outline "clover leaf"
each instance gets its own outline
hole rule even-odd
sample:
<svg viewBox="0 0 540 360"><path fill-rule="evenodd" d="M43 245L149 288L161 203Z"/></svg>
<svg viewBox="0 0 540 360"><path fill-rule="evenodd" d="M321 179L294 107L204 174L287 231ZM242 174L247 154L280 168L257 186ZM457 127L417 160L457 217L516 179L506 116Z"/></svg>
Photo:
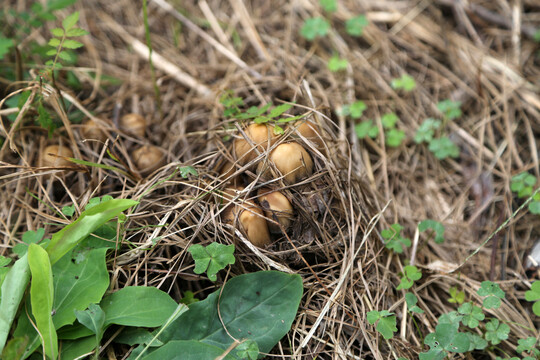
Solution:
<svg viewBox="0 0 540 360"><path fill-rule="evenodd" d="M487 296L483 302L483 306L488 309L495 309L501 307L501 299L504 299L505 295L504 290L500 289L499 285L490 281L483 281L480 287L477 292L479 296Z"/></svg>
<svg viewBox="0 0 540 360"><path fill-rule="evenodd" d="M422 277L422 273L421 272L416 266L408 265L404 267L403 277L402 275L401 281L397 289L398 290L411 288L414 283L414 281L418 280Z"/></svg>
<svg viewBox="0 0 540 360"><path fill-rule="evenodd" d="M486 325L486 332L485 336L486 340L490 341L493 345L497 345L502 341L507 339L510 331L510 327L506 324L500 323L498 319L491 319Z"/></svg>
<svg viewBox="0 0 540 360"><path fill-rule="evenodd" d="M217 281L217 272L225 268L227 265L235 263L235 259L233 254L235 249L234 245L225 245L214 242L209 245L206 248L199 244L192 245L188 248L188 252L190 252L195 262L195 267L194 272L197 274L207 273L208 278L212 281Z"/></svg>
<svg viewBox="0 0 540 360"><path fill-rule="evenodd" d="M535 315L540 316L540 301L536 300L540 300L540 281L535 281L531 286L531 290L526 291L525 294L525 299L528 301L535 301L533 305L533 311Z"/></svg>
<svg viewBox="0 0 540 360"><path fill-rule="evenodd" d="M458 312L464 315L462 321L463 324L471 328L474 328L478 326L480 321L484 320L485 316L481 308L477 306L473 305L472 301L467 303L465 303L458 308Z"/></svg>
<svg viewBox="0 0 540 360"><path fill-rule="evenodd" d="M398 331L396 326L397 322L396 317L393 313L387 310L378 311L374 310L367 313L367 319L369 323L373 325L378 321L376 329L385 339L389 339L393 337L393 333Z"/></svg>

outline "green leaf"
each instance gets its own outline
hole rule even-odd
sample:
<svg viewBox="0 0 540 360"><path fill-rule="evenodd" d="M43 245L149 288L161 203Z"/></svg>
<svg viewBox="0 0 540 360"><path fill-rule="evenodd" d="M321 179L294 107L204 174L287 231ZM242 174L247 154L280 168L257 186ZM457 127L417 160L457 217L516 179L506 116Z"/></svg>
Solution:
<svg viewBox="0 0 540 360"><path fill-rule="evenodd" d="M445 117L450 120L452 120L458 118L462 115L461 108L461 102L457 101L453 101L449 99L447 99L440 101L437 105L437 109L442 112Z"/></svg>
<svg viewBox="0 0 540 360"><path fill-rule="evenodd" d="M536 316L540 316L540 281L534 281L531 286L531 290L529 290L525 292L525 299L528 301L536 301L533 306L533 311Z"/></svg>
<svg viewBox="0 0 540 360"><path fill-rule="evenodd" d="M449 303L454 303L461 304L464 302L465 298L465 293L462 291L458 291L457 287L452 287L449 289L449 293L451 297L448 300Z"/></svg>
<svg viewBox="0 0 540 360"><path fill-rule="evenodd" d="M381 119L382 124L385 129L390 129L394 128L396 124L399 119L397 115L396 114L392 112L393 113L387 113L382 116Z"/></svg>
<svg viewBox="0 0 540 360"><path fill-rule="evenodd" d="M339 55L333 55L328 62L328 69L333 72L337 72L342 70L346 70L348 65L348 61L345 59L340 58Z"/></svg>
<svg viewBox="0 0 540 360"><path fill-rule="evenodd" d="M104 298L100 305L106 316L105 325L115 324L126 326L149 327L154 327L161 326L177 308L176 302L166 293L154 287L130 286L122 289Z"/></svg>
<svg viewBox="0 0 540 360"><path fill-rule="evenodd" d="M83 311L75 310L75 314L79 322L95 334L95 341L96 348L99 347L99 344L103 335L105 322L105 314L98 304L90 304L87 310Z"/></svg>
<svg viewBox="0 0 540 360"><path fill-rule="evenodd" d="M434 138L435 130L439 129L442 121L430 118L426 118L417 130L414 139L416 143L426 142L430 143Z"/></svg>
<svg viewBox="0 0 540 360"><path fill-rule="evenodd" d="M354 17L347 20L345 26L346 24L346 31L349 35L353 36L358 37L362 36L364 28L368 25L368 21L365 15L361 15Z"/></svg>
<svg viewBox="0 0 540 360"><path fill-rule="evenodd" d="M113 218L117 216L123 211L139 203L133 200L121 199L114 199L102 203L88 210L83 211L77 220L65 227L53 235L51 240L47 248L50 258L51 264L55 263L78 244L81 240L85 239L88 235Z"/></svg>
<svg viewBox="0 0 540 360"><path fill-rule="evenodd" d="M321 37L325 36L328 32L330 28L329 22L325 19L321 17L312 18L306 19L304 23L301 28L300 33L306 40L312 41L317 37Z"/></svg>
<svg viewBox="0 0 540 360"><path fill-rule="evenodd" d="M116 343L126 344L132 346L139 344L149 344L152 340L152 346L161 346L164 344L157 339L153 339L154 337L150 331L141 328L127 327L115 339Z"/></svg>
<svg viewBox="0 0 540 360"><path fill-rule="evenodd" d="M284 103L274 108L269 112L268 117L272 119L282 115L283 114L291 108L292 108L293 105L291 104Z"/></svg>
<svg viewBox="0 0 540 360"><path fill-rule="evenodd" d="M436 327L436 329L433 337L430 338L426 337L425 342L431 346L435 345L439 346L443 349L450 352L460 352L462 353L468 351L470 345L470 341L468 336L464 333L459 333L454 325L450 324L441 324L439 323ZM429 339L430 343L427 343Z"/></svg>
<svg viewBox="0 0 540 360"><path fill-rule="evenodd" d="M75 40L70 39L66 39L63 43L63 47L69 49L76 49L81 47L85 45L80 42Z"/></svg>
<svg viewBox="0 0 540 360"><path fill-rule="evenodd" d="M5 347L1 355L3 359L9 360L12 359L22 359L29 341L28 337L12 337L8 342Z"/></svg>
<svg viewBox="0 0 540 360"><path fill-rule="evenodd" d="M198 173L196 169L192 166L183 166L178 168L180 172L181 177L185 179L186 179L190 176L188 175L192 175L196 177L198 176Z"/></svg>
<svg viewBox="0 0 540 360"><path fill-rule="evenodd" d="M0 60L2 60L5 56L5 55L9 53L10 49L14 46L13 40L8 38L3 37L0 33Z"/></svg>
<svg viewBox="0 0 540 360"><path fill-rule="evenodd" d="M465 303L458 308L458 312L464 315L462 321L463 324L471 328L475 328L479 325L479 321L484 320L485 316L481 308L472 304L473 303L469 302Z"/></svg>
<svg viewBox="0 0 540 360"><path fill-rule="evenodd" d="M444 243L444 234L445 228L443 224L434 220L427 219L419 223L418 228L420 232L426 231L427 229L431 229L435 231L435 239L434 239L437 244L441 244Z"/></svg>
<svg viewBox="0 0 540 360"><path fill-rule="evenodd" d="M259 354L259 350L258 346L256 342L252 340L246 340L237 346L236 351L236 355L241 359L255 360L257 359Z"/></svg>
<svg viewBox="0 0 540 360"><path fill-rule="evenodd" d="M48 45L49 45L55 48L59 46L61 42L60 39L56 38L51 38L48 43ZM55 49L55 53L56 55L56 51Z"/></svg>
<svg viewBox="0 0 540 360"><path fill-rule="evenodd" d="M391 81L391 87L394 89L402 89L407 92L414 90L416 87L416 83L414 79L414 78L407 74L403 74L400 78L396 78Z"/></svg>
<svg viewBox="0 0 540 360"><path fill-rule="evenodd" d="M79 12L77 11L69 15L62 21L62 25L65 30L67 31L74 27L74 25L78 22L79 18Z"/></svg>
<svg viewBox="0 0 540 360"><path fill-rule="evenodd" d="M357 101L350 105L349 110L350 114L352 118L356 119L360 118L363 114L363 113L367 108L366 104L362 101Z"/></svg>
<svg viewBox="0 0 540 360"><path fill-rule="evenodd" d="M525 351L528 352L534 351L533 350L535 346L537 341L538 340L534 337L529 337L525 339L518 339L518 345L516 349L516 353L521 353Z"/></svg>
<svg viewBox="0 0 540 360"><path fill-rule="evenodd" d="M40 246L36 244L30 244L28 251L28 263L32 277L30 293L32 308L32 313L35 319L36 326L42 339L43 349L45 354L52 359L56 359L58 354L58 344L56 332L52 318L53 300L54 296L52 271L51 266L47 252Z"/></svg>
<svg viewBox="0 0 540 360"><path fill-rule="evenodd" d="M485 337L487 341L491 341L492 345L497 345L502 341L507 339L510 331L510 327L506 324L500 323L498 319L491 319L486 325L486 332Z"/></svg>
<svg viewBox="0 0 540 360"><path fill-rule="evenodd" d="M379 311L373 310L374 311L369 311L367 314L367 321L372 325L376 323L376 321L380 319L381 317Z"/></svg>
<svg viewBox="0 0 540 360"><path fill-rule="evenodd" d="M398 224L393 224L390 228L385 230L381 231L381 235L386 241L386 245L385 243L386 248L400 254L403 252L403 246L408 247L412 245L410 239L402 237L401 234L402 227Z"/></svg>
<svg viewBox="0 0 540 360"><path fill-rule="evenodd" d="M56 56L57 52L57 49L51 49L46 52L46 55L51 56ZM49 60L51 65L52 65L53 61L51 60ZM49 63L46 63L46 65L49 65Z"/></svg>
<svg viewBox="0 0 540 360"><path fill-rule="evenodd" d="M523 172L519 174L512 177L511 181L511 185L510 187L513 192L517 192L519 198L527 197L531 195L533 191L533 187L536 183L536 178L532 175L527 172Z"/></svg>
<svg viewBox="0 0 540 360"><path fill-rule="evenodd" d="M424 311L416 305L418 301L417 296L412 293L407 293L405 294L405 298L407 305L407 307L410 312L417 313L424 313Z"/></svg>
<svg viewBox="0 0 540 360"><path fill-rule="evenodd" d="M368 137L373 138L377 137L377 136L379 132L379 128L375 125L374 125L372 120L367 120L355 125L355 132L358 138L362 139Z"/></svg>
<svg viewBox="0 0 540 360"><path fill-rule="evenodd" d="M77 28L72 28L66 32L66 36L69 37L77 37L87 35L89 34L89 32L83 29Z"/></svg>
<svg viewBox="0 0 540 360"><path fill-rule="evenodd" d="M386 134L386 144L391 147L396 147L400 146L402 142L405 137L405 134L403 130L394 129L390 129Z"/></svg>
<svg viewBox="0 0 540 360"><path fill-rule="evenodd" d="M29 281L30 279L30 269L28 265L27 253L17 260L7 274L1 287L1 292L2 296L0 300L0 354L4 347L14 319Z"/></svg>
<svg viewBox="0 0 540 360"><path fill-rule="evenodd" d="M59 58L61 59L69 62L73 60L69 53L65 51L61 51L57 53Z"/></svg>
<svg viewBox="0 0 540 360"><path fill-rule="evenodd" d="M12 251L21 257L28 252L28 246L33 243L39 243L42 239L45 232L45 228L40 228L35 231L30 231L32 230L27 231L23 234L22 238L23 244L18 244L13 247Z"/></svg>
<svg viewBox="0 0 540 360"><path fill-rule="evenodd" d="M91 351L96 347L95 340L95 336L88 336L83 338L75 340L65 340L61 342L61 346L60 355L61 359L79 359L82 355L87 354Z"/></svg>
<svg viewBox="0 0 540 360"><path fill-rule="evenodd" d="M48 130L49 137L52 137L53 130L55 129L55 126L51 116L47 110L46 110L41 101L39 101L38 108L38 114L37 121L40 126L45 129Z"/></svg>
<svg viewBox="0 0 540 360"><path fill-rule="evenodd" d="M321 6L325 12L333 13L333 12L337 11L338 6L337 4L337 0L321 0L319 1Z"/></svg>
<svg viewBox="0 0 540 360"><path fill-rule="evenodd" d="M206 299L190 305L189 311L184 313L162 332L159 339L165 343L174 340L197 340L226 350L235 339L251 339L257 343L261 353L268 353L283 336L289 331L296 315L303 291L302 280L299 275L272 271L262 271L234 277L225 284L223 290L218 290L211 294ZM218 300L219 304L220 317L218 313Z"/></svg>
<svg viewBox="0 0 540 360"><path fill-rule="evenodd" d="M468 351L478 350L482 350L486 348L488 344L489 343L480 336L478 334L466 333L469 339L470 343L469 349Z"/></svg>
<svg viewBox="0 0 540 360"><path fill-rule="evenodd" d="M107 248L100 248L78 253L75 251L62 257L53 267L54 281L53 279L55 296L53 308L56 313L53 318L55 326L58 329L68 324L72 324L76 317L74 310L84 310L92 303L96 303L100 302L109 285L109 277L106 264L106 254Z"/></svg>
<svg viewBox="0 0 540 360"><path fill-rule="evenodd" d="M445 159L449 157L456 158L458 157L460 152L458 147L447 137L442 137L438 139L433 139L429 144L429 149L437 158L441 160Z"/></svg>
<svg viewBox="0 0 540 360"><path fill-rule="evenodd" d="M207 360L219 358L224 353L224 349L201 341L191 340L174 340L168 342L163 346L139 359L142 360L161 360L165 359L170 360ZM222 359L225 360L238 360L230 354L229 354Z"/></svg>
<svg viewBox="0 0 540 360"><path fill-rule="evenodd" d="M47 7L49 11L60 10L65 9L70 6L76 3L77 0L48 0L47 3Z"/></svg>
<svg viewBox="0 0 540 360"><path fill-rule="evenodd" d="M65 32L63 29L59 28L52 28L51 31L52 35L58 38L62 38L64 36ZM51 45L56 47L57 45ZM58 45L59 43L60 43L59 41ZM50 45L50 42L49 43Z"/></svg>
<svg viewBox="0 0 540 360"><path fill-rule="evenodd" d="M490 281L483 281L480 287L477 292L479 296L488 296L483 302L483 306L488 309L493 309L501 307L501 299L504 299L505 295L504 290L500 289L499 285Z"/></svg>
<svg viewBox="0 0 540 360"><path fill-rule="evenodd" d="M415 281L420 279L422 276L421 272L416 266L408 265L404 267L404 271L403 276L399 285L396 290L407 289L411 288Z"/></svg>
<svg viewBox="0 0 540 360"><path fill-rule="evenodd" d="M273 131L275 135L280 135L284 133L284 129L281 127L277 125L275 125Z"/></svg>
<svg viewBox="0 0 540 360"><path fill-rule="evenodd" d="M197 274L207 273L208 278L212 281L217 281L216 273L223 269L228 265L235 263L234 252L234 245L225 245L214 242L209 245L206 248L199 244L195 244L189 247L188 250L191 254L195 262L195 267L194 272Z"/></svg>
<svg viewBox="0 0 540 360"><path fill-rule="evenodd" d="M71 206L65 206L61 208L62 213L68 217L72 217L75 212L75 206L73 205L69 205Z"/></svg>
<svg viewBox="0 0 540 360"><path fill-rule="evenodd" d="M539 215L540 213L540 201L531 201L528 206L529 211L533 214Z"/></svg>

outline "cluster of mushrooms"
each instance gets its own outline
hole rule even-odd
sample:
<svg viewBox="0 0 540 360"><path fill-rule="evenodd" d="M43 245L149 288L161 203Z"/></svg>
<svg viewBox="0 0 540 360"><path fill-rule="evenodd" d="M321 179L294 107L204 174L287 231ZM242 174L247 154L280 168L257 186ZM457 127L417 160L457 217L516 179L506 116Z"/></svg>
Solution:
<svg viewBox="0 0 540 360"><path fill-rule="evenodd" d="M238 169L257 172L258 179L276 186L293 186L312 175L314 164L311 155L301 143L307 143L311 147L323 151L323 142L318 126L312 122L305 120L293 124L289 127L291 135L287 137L275 134L273 125L263 124L252 124L246 127L234 141L232 147L232 153L234 157L235 163L227 161L221 168L221 177L230 180L221 196L230 202L222 213L222 221L232 225L243 232L245 236L253 245L262 248L272 243L271 234L285 233L292 223L295 213L290 201L281 191L266 186L258 189L254 200L249 199L245 187L238 185L239 181L234 175Z"/></svg>
<svg viewBox="0 0 540 360"><path fill-rule="evenodd" d="M157 146L147 144L138 147L130 154L135 166L141 175L146 176L164 164L165 158L163 151ZM39 165L43 167L68 167L74 165L66 158L74 158L73 153L71 149L64 145L53 144L46 147L40 158ZM140 139L144 139L147 127L147 123L144 117L135 113L128 113L119 119L119 128L127 133ZM84 139L90 139L99 141L103 143L109 137L105 128L92 119L88 119L81 127L81 134Z"/></svg>

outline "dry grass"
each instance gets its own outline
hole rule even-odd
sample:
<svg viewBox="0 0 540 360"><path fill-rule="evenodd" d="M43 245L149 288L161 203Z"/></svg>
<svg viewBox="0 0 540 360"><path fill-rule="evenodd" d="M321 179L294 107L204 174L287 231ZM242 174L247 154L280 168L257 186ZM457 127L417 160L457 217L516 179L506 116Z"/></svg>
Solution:
<svg viewBox="0 0 540 360"><path fill-rule="evenodd" d="M502 308L491 314L514 323L511 337L500 346L507 351L515 347L517 338L537 336L536 323L522 296L529 284L522 262L540 233L540 218L521 211L493 239L455 273L447 273L439 261L457 267L519 207L510 190L510 177L525 170L539 177L540 120L540 63L538 43L532 42L533 29L540 27L540 8L533 0L464 2L448 0L426 1L341 1L329 36L310 43L298 35L303 19L324 14L315 1L178 1L150 0L149 17L163 113L161 118L153 92L141 11L130 0L78 2L82 26L90 32L74 72L83 86L76 92L62 84L63 95L88 116L95 116L110 136L106 144L82 139L78 125L70 123L53 88L42 88L36 83L23 84L35 94L46 91L48 103L65 125L49 140L45 131L29 126L4 128L8 139L0 151L0 224L3 254L20 241L22 232L44 226L49 234L67 221L58 215L62 206L74 203L80 211L91 197L105 195L141 199L141 204L129 218L124 241L132 243L109 260L113 289L135 284L160 287L179 300L188 289L203 298L215 285L193 274L193 262L185 251L192 243L236 243L238 263L231 268L231 276L269 268L302 274L306 291L294 327L267 358L322 359L365 359L416 358L423 348L423 336L435 328L438 315L456 308L447 301L449 287L456 286L474 300L481 280L498 280L508 296ZM273 101L296 101L295 113L307 112L324 130L328 150L320 153L311 148L317 170L310 180L284 189L297 210L298 227L264 251L252 247L245 238L220 222L219 191L227 185L216 170L223 159L232 157L224 135L236 135L235 124L223 118L219 96L228 88L254 106ZM411 139L423 119L437 116L436 103L446 98L462 101L463 117L448 124L450 137L460 147L461 157L440 162L424 147ZM336 110L360 98L369 106L365 118L376 119L390 110L399 115L398 127L406 131L407 139L398 149L385 147L382 131L379 140L357 140L351 119L336 115ZM36 167L38 154L47 144L59 141L70 146L78 158L123 169L125 173L93 167L78 167L65 172ZM414 322L404 311L403 292L395 289L405 262L415 263L425 274L414 290L425 313ZM155 144L166 152L167 164L144 179L137 172L129 156L135 147L147 143ZM407 251L401 257L384 250L378 232L396 221L403 225L407 236L415 239L415 252ZM397 314L399 331L391 341L384 341L366 321L366 312L373 309L389 309ZM128 112L142 113L151 124L145 139L135 138L117 129L118 116ZM439 246L414 231L419 222L430 217L446 225L446 242ZM352 38L344 32L344 20L362 12L371 21L361 38ZM408 94L393 90L389 83L406 72L417 80L417 90ZM334 52L350 61L346 71L333 73L325 65ZM177 166L194 165L200 174L198 178L169 177ZM262 184L255 174L247 172L244 179L254 191ZM46 31L31 35L40 43L47 43ZM110 76L122 81L118 86L106 85ZM106 146L121 162L114 161L105 151Z"/></svg>

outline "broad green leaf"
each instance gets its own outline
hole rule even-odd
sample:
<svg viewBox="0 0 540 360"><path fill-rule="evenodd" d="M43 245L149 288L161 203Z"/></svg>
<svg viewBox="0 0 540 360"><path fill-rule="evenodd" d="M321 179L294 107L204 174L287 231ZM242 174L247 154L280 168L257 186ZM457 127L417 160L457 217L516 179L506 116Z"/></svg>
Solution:
<svg viewBox="0 0 540 360"><path fill-rule="evenodd" d="M88 210L83 211L77 220L65 227L53 235L51 240L47 248L50 257L51 265L55 263L78 244L82 240L94 231L111 219L117 216L123 211L139 203L133 200L121 199L113 199L100 204Z"/></svg>
<svg viewBox="0 0 540 360"><path fill-rule="evenodd" d="M60 353L61 359L76 359L83 355L88 353L92 351L96 347L95 340L95 336L88 336L83 338L75 340L63 340L61 343L61 348Z"/></svg>
<svg viewBox="0 0 540 360"><path fill-rule="evenodd" d="M173 340L156 350L148 354L146 354L139 360L161 360L165 359L170 360L212 360L218 358L224 353L224 349L204 342L193 340ZM238 358L234 357L229 353L223 360L238 360ZM134 359L131 356L130 359Z"/></svg>
<svg viewBox="0 0 540 360"><path fill-rule="evenodd" d="M79 18L79 12L77 11L69 15L62 21L62 25L65 30L69 30L78 22Z"/></svg>
<svg viewBox="0 0 540 360"><path fill-rule="evenodd" d="M424 313L424 311L416 305L418 301L417 296L412 293L406 293L405 295L405 299L407 304L407 308L408 308L410 312L419 313Z"/></svg>
<svg viewBox="0 0 540 360"><path fill-rule="evenodd" d="M466 333L469 339L470 345L468 351L478 350L482 350L486 348L488 344L488 342L480 336L478 334Z"/></svg>
<svg viewBox="0 0 540 360"><path fill-rule="evenodd" d="M12 251L21 257L28 252L28 245L33 243L37 243L41 241L45 232L45 228L40 228L35 231L30 231L32 230L27 231L23 234L22 239L23 243L18 244L13 247Z"/></svg>
<svg viewBox="0 0 540 360"><path fill-rule="evenodd" d="M19 315L17 318L17 325L13 333L13 337L23 337L28 339L28 343L27 343L22 356L21 355L21 359L26 359L39 348L41 344L41 340L39 335L34 327L35 321L32 316L31 306L30 301L30 297L27 296L25 302L23 306L22 311L19 311Z"/></svg>
<svg viewBox="0 0 540 360"><path fill-rule="evenodd" d="M109 275L107 271L107 266L105 262L106 248L89 250L84 253L74 252L63 257L53 266L54 282L54 307L56 314L53 318L55 327L58 329L67 324L72 324L75 319L75 310L84 310L92 303L99 303L109 286Z"/></svg>
<svg viewBox="0 0 540 360"><path fill-rule="evenodd" d="M386 339L391 339L397 330L396 324L397 322L395 314L390 316L386 316L381 318L378 323L376 327L376 330Z"/></svg>
<svg viewBox="0 0 540 360"><path fill-rule="evenodd" d="M239 344L236 348L236 352L237 356L241 359L255 360L257 359L259 354L259 350L258 346L256 342L252 340L246 340Z"/></svg>
<svg viewBox="0 0 540 360"><path fill-rule="evenodd" d="M58 354L58 344L56 330L52 319L53 299L54 295L52 270L47 252L41 246L34 244L30 244L28 251L28 263L32 277L30 293L32 308L32 313L35 319L37 328L42 338L42 343L45 354L52 359L56 359Z"/></svg>
<svg viewBox="0 0 540 360"><path fill-rule="evenodd" d="M116 343L126 344L132 346L139 344L147 344L151 342L154 337L151 332L147 330L142 328L126 327L115 339ZM161 346L164 344L157 339L153 339L152 346Z"/></svg>
<svg viewBox="0 0 540 360"><path fill-rule="evenodd" d="M74 40L70 39L66 39L63 43L63 47L69 49L76 49L81 47L84 46L81 42Z"/></svg>
<svg viewBox="0 0 540 360"><path fill-rule="evenodd" d="M130 286L122 289L104 298L100 305L106 316L105 325L115 324L127 326L148 327L154 327L161 326L176 309L178 304L166 293L154 287Z"/></svg>
<svg viewBox="0 0 540 360"><path fill-rule="evenodd" d="M373 310L368 312L366 317L368 322L373 325L374 324L375 324L377 320L379 320L381 316L380 315L379 311L375 310Z"/></svg>
<svg viewBox="0 0 540 360"><path fill-rule="evenodd" d="M28 265L27 253L23 257L16 261L7 274L1 287L1 292L2 296L0 302L0 354L4 347L14 319L22 299L30 278L30 269Z"/></svg>
<svg viewBox="0 0 540 360"><path fill-rule="evenodd" d="M172 340L197 340L226 350L233 341L231 336L237 339L252 339L258 344L261 353L268 353L275 345L289 330L296 315L303 291L302 280L299 275L293 275L275 271L262 271L238 276L228 281L224 286L223 291L218 290L211 294L204 300L191 304L188 310L166 328L158 338L165 343ZM222 323L218 314L218 300L221 317Z"/></svg>
<svg viewBox="0 0 540 360"><path fill-rule="evenodd" d="M75 310L75 314L79 322L95 334L95 345L98 349L104 330L105 318L105 314L98 304L90 304L87 310L81 311Z"/></svg>
<svg viewBox="0 0 540 360"><path fill-rule="evenodd" d="M6 360L15 359L22 359L29 340L27 337L12 337L7 343L2 353L1 354L1 358Z"/></svg>
<svg viewBox="0 0 540 360"><path fill-rule="evenodd" d="M93 332L85 326L76 321L73 325L68 325L58 329L57 333L59 339L64 340L74 340L82 338L93 335Z"/></svg>
<svg viewBox="0 0 540 360"><path fill-rule="evenodd" d="M234 252L234 245L225 245L215 242L205 247L199 244L194 244L188 248L188 252L190 252L195 262L195 267L194 272L197 274L203 274L206 270L208 278L212 281L217 281L216 273L223 269L228 265L235 263Z"/></svg>

